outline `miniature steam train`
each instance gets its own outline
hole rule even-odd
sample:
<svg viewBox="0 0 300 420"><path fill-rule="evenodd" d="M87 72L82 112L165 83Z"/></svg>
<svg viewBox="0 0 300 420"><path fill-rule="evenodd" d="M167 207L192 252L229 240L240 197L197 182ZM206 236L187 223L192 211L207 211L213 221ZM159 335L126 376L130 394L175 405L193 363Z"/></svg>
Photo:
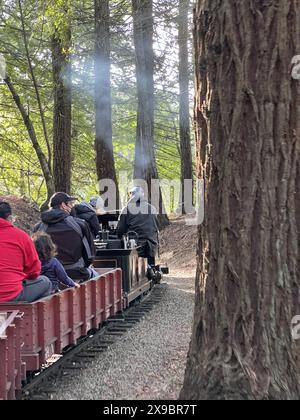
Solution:
<svg viewBox="0 0 300 420"><path fill-rule="evenodd" d="M146 294L161 277L160 271L152 270L150 274L147 265L147 260L138 256L138 250L133 240L117 239L113 230L118 215L107 215L99 218L103 229L95 243L97 251L94 266L99 276L82 284L79 289L67 289L43 299L32 303L0 303L0 400L15 399L22 388L22 384L31 373L39 371L54 354L62 354L64 349L76 345L79 339L88 335L90 331L100 328L106 320L124 310L140 297ZM169 271L164 269L165 274Z"/></svg>

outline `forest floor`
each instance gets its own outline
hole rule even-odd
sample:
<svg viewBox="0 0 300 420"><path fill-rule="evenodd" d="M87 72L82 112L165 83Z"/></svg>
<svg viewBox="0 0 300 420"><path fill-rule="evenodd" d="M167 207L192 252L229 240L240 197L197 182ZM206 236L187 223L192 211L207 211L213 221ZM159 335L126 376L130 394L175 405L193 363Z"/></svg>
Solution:
<svg viewBox="0 0 300 420"><path fill-rule="evenodd" d="M160 245L161 251L160 262L169 264L172 278L184 275L183 276L192 279L192 287L194 290L194 281L196 266L196 257L197 235L197 226L190 226L186 224L184 217L172 218L170 225L161 232L160 239Z"/></svg>
<svg viewBox="0 0 300 420"><path fill-rule="evenodd" d="M192 327L194 304L195 284L197 230L196 226L187 226L183 217L172 219L170 225L161 234L161 248L160 263L169 265L170 275L163 278L167 285L165 296L162 301L136 326L120 342L116 342L109 351L105 353L94 363L73 378L67 378L61 383L55 384L57 391L52 395L53 399L113 399L142 400L177 399L183 383L184 374ZM0 198L10 202L13 208L17 226L29 232L39 219L39 210L25 199L9 196Z"/></svg>

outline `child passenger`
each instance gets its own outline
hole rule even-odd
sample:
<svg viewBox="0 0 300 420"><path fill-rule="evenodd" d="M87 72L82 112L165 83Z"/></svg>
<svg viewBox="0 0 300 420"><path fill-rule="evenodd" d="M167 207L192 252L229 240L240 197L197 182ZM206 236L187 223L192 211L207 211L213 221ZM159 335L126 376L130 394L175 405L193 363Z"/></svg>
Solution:
<svg viewBox="0 0 300 420"><path fill-rule="evenodd" d="M64 268L60 262L55 258L56 252L56 247L51 238L47 233L43 232L36 232L32 238L40 260L42 265L42 275L47 276L51 280L52 286L52 292L55 293L65 288L61 286L63 285L69 287L80 287L80 285L74 282L67 274Z"/></svg>

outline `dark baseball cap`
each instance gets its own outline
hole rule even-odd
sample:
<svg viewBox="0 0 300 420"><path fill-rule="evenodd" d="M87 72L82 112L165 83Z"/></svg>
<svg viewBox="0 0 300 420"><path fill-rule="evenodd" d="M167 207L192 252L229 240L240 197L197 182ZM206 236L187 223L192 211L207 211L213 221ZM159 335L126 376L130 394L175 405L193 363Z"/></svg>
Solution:
<svg viewBox="0 0 300 420"><path fill-rule="evenodd" d="M62 203L66 203L77 200L77 198L69 195L63 192L56 192L50 199L50 207L55 207L61 205Z"/></svg>
<svg viewBox="0 0 300 420"><path fill-rule="evenodd" d="M2 201L0 201L0 218L6 219L10 216L12 215L12 210L10 204L6 202Z"/></svg>

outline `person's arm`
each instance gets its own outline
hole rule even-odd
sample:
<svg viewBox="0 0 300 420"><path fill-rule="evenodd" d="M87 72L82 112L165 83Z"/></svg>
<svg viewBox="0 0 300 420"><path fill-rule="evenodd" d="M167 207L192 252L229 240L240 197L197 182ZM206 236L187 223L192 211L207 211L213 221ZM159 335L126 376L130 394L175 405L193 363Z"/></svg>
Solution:
<svg viewBox="0 0 300 420"><path fill-rule="evenodd" d="M36 233L38 231L41 224L41 222L37 223L33 228L33 233Z"/></svg>
<svg viewBox="0 0 300 420"><path fill-rule="evenodd" d="M92 263L95 258L96 254L96 250L93 237L90 229L88 223L82 220L81 221L81 226L83 234L86 238L89 244L91 252L91 260L88 261L90 265Z"/></svg>
<svg viewBox="0 0 300 420"><path fill-rule="evenodd" d="M24 238L23 250L24 254L24 266L23 270L26 276L25 279L28 280L35 280L41 273L41 263L39 259L38 255L33 242L30 237L26 235Z"/></svg>
<svg viewBox="0 0 300 420"><path fill-rule="evenodd" d="M156 213L155 218L155 226L157 234L159 234L159 225L158 220L158 216Z"/></svg>
<svg viewBox="0 0 300 420"><path fill-rule="evenodd" d="M66 285L70 287L76 287L77 284L68 276L64 268L60 262L56 259L55 260L55 273L57 280L61 283Z"/></svg>
<svg viewBox="0 0 300 420"><path fill-rule="evenodd" d="M119 238L123 238L121 237L128 231L127 216L127 209L124 209L121 214L118 222L117 229L117 234Z"/></svg>
<svg viewBox="0 0 300 420"><path fill-rule="evenodd" d="M97 236L100 230L100 226L97 215L95 213L91 218L90 223L94 236Z"/></svg>

